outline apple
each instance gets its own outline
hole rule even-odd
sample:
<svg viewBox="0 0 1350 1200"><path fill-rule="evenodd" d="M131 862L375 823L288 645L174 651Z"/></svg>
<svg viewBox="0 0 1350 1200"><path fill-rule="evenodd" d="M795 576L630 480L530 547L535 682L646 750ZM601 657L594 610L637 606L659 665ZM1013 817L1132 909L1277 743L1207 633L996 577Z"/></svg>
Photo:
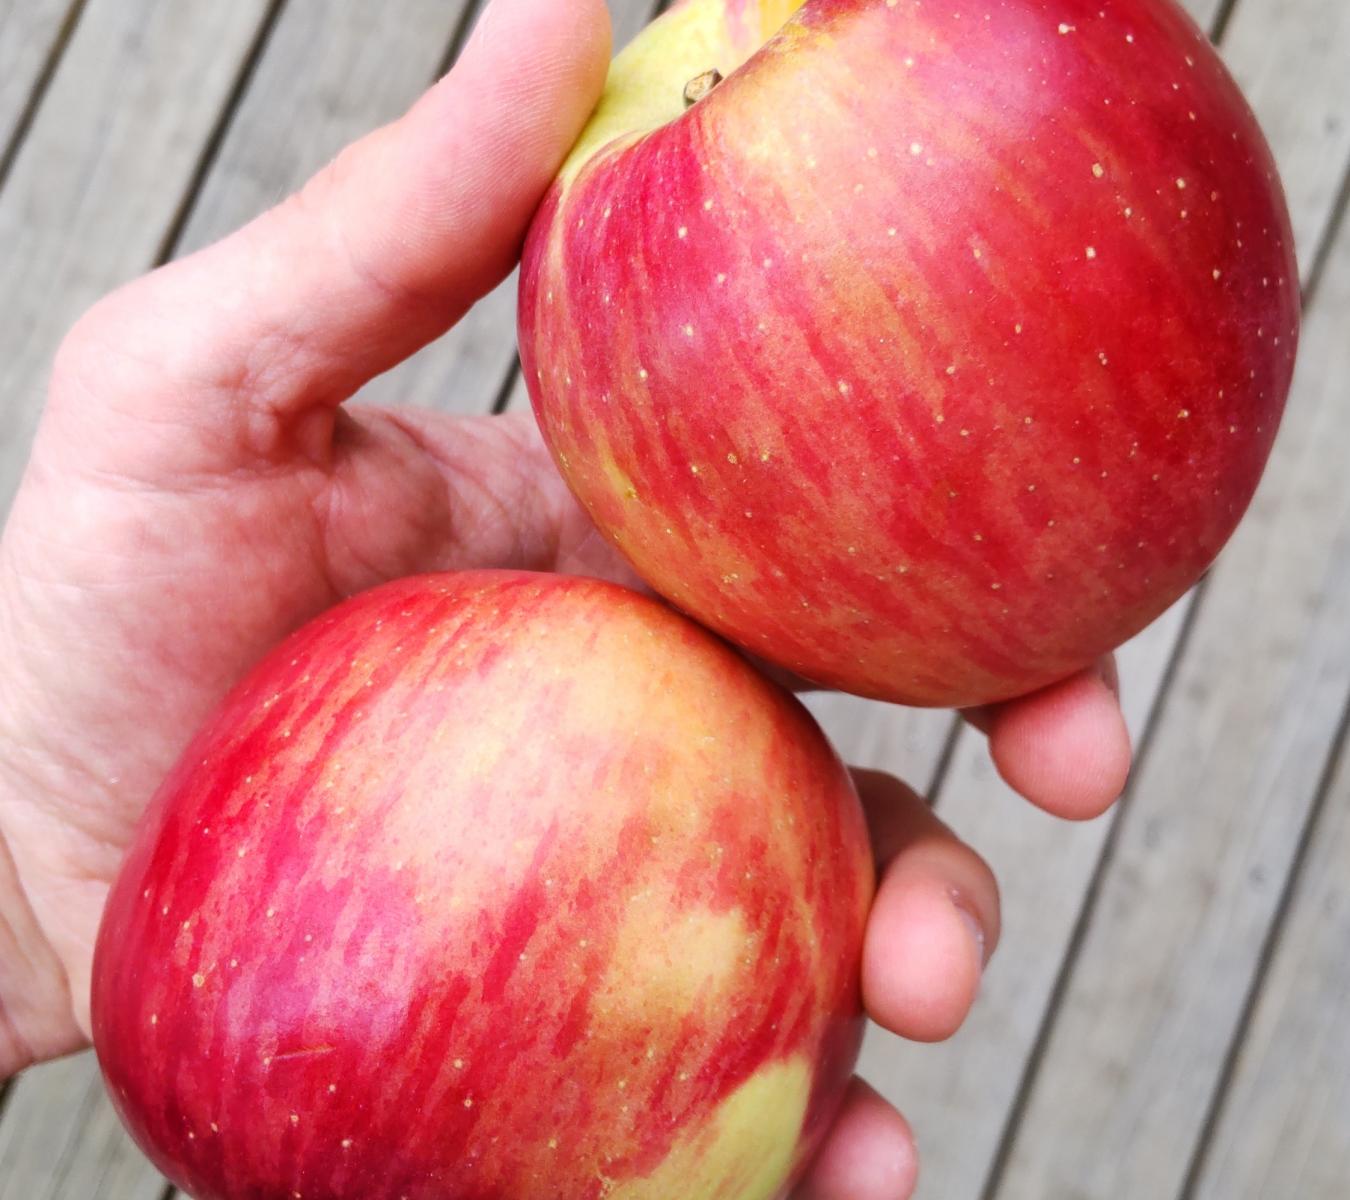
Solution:
<svg viewBox="0 0 1350 1200"><path fill-rule="evenodd" d="M862 815L848 775L805 710L721 642L655 600L596 580L493 572L419 577L373 590L316 619L257 666L198 735L157 795L111 894L96 948L93 993L94 1040L113 1103L148 1156L195 1200L768 1200L799 1173L831 1120L856 1058L861 1029L858 963L873 874Z"/></svg>
<svg viewBox="0 0 1350 1200"><path fill-rule="evenodd" d="M1196 581L1228 539L1250 500L1275 438L1295 358L1300 302L1288 215L1271 156L1245 100L1198 29L1171 0L689 0L654 23L616 61L598 110L536 216L523 255L519 326L523 370L545 439L568 483L601 530L659 593L748 650L814 680L872 697L923 705L974 705L1025 693L1073 673L1140 630Z"/></svg>

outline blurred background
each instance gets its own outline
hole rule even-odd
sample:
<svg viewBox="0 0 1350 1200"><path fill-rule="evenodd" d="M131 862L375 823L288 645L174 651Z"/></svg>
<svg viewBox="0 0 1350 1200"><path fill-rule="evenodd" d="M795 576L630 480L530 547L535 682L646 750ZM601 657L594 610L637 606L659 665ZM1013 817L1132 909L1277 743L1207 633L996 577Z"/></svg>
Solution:
<svg viewBox="0 0 1350 1200"><path fill-rule="evenodd" d="M1274 461L1246 523L1207 581L1121 654L1124 700L1140 756L1126 800L1108 816L1082 827L1053 822L1012 796L993 774L981 739L942 713L915 713L835 696L810 702L848 759L896 771L930 793L941 815L988 857L1004 885L1005 937L970 1025L953 1043L932 1048L869 1036L863 1071L910 1116L925 1163L920 1195L931 1200L1341 1200L1350 1195L1350 763L1342 760L1350 682L1350 79L1350 0L1184 0L1247 93L1276 152L1292 210L1307 317L1298 375ZM58 340L83 309L116 284L219 237L290 192L348 141L396 115L454 59L482 0L0 0L0 514L16 488ZM88 1054L31 1070L0 1091L0 1200L163 1200L172 1192L121 1133ZM514 344L514 281L507 281L449 335L370 387L368 399L482 413L522 404ZM662 7L655 0L610 0L620 43Z"/></svg>

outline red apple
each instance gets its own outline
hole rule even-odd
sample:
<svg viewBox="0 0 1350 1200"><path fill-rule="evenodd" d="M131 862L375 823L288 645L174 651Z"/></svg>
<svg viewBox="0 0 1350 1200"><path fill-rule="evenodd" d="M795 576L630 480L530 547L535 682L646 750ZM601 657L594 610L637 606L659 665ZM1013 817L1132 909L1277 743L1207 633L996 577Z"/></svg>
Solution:
<svg viewBox="0 0 1350 1200"><path fill-rule="evenodd" d="M767 1200L798 1172L830 1121L856 1057L861 1022L856 971L872 876L863 820L848 776L806 711L724 645L654 600L599 582L508 572L419 578L378 588L320 617L261 663L195 740L157 797L111 895L97 945L93 1001L95 1043L114 1103L151 1160L197 1200Z"/></svg>
<svg viewBox="0 0 1350 1200"><path fill-rule="evenodd" d="M1072 673L1141 629L1193 584L1230 536L1257 485L1281 416L1296 350L1298 285L1286 208L1269 151L1237 88L1193 23L1169 0L689 0L650 27L616 62L601 106L535 220L523 263L520 315L521 361L544 434L568 483L603 531L656 589L723 635L801 675L863 694L922 705L970 705L1023 693ZM685 85L713 67L727 77L686 111Z"/></svg>

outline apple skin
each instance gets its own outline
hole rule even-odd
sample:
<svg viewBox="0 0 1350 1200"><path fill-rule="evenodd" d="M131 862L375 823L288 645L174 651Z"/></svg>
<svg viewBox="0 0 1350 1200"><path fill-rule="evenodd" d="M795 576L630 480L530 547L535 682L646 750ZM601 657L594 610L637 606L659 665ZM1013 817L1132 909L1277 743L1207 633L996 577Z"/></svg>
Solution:
<svg viewBox="0 0 1350 1200"><path fill-rule="evenodd" d="M1237 526L1265 467L1291 380L1299 323L1298 279L1286 206L1269 150L1238 89L1190 18L1168 0L809 0L762 50L755 47L796 3L689 0L647 30L617 61L596 117L536 216L523 257L519 326L523 369L543 434L566 480L599 527L658 592L728 638L799 675L864 695L919 705L974 705L1023 694L1075 672L1139 631L1195 583ZM728 78L685 113L682 85L714 65Z"/></svg>
<svg viewBox="0 0 1350 1200"><path fill-rule="evenodd" d="M657 601L605 583L519 573L476 573L399 581L349 601L301 630L253 671L197 737L156 797L112 892L97 944L93 996L94 1043L115 1105L138 1142L168 1177L199 1200L768 1200L798 1174L828 1126L853 1067L861 1033L858 961L873 877L864 821L848 775L805 710L724 644Z"/></svg>

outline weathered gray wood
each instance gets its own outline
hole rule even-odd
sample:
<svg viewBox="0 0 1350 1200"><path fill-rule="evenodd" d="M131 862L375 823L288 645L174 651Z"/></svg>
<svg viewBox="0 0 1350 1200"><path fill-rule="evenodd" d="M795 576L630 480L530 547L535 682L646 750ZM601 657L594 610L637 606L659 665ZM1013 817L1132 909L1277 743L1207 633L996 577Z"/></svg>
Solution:
<svg viewBox="0 0 1350 1200"><path fill-rule="evenodd" d="M1350 949L1350 756L1344 756L1329 792L1295 891L1283 936L1279 943L1194 1194L1196 1200L1262 1200L1277 1196L1332 1200L1345 1194L1350 1171ZM1328 281L1342 312L1350 312L1350 238L1346 238Z"/></svg>
<svg viewBox="0 0 1350 1200"><path fill-rule="evenodd" d="M0 332L0 512L7 507L31 437L49 362L63 332L80 312L108 289L147 268L189 183L199 155L265 14L265 0L240 0L223 6L210 0L90 0L0 197L0 292L7 306Z"/></svg>
<svg viewBox="0 0 1350 1200"><path fill-rule="evenodd" d="M1004 938L987 974L973 1015L957 1039L939 1046L914 1045L876 1033L869 1037L863 1067L868 1080L906 1112L922 1148L924 1178L934 1186L933 1195L958 1200L979 1196L1014 1099L1111 819L1076 825L1049 817L1014 795L997 777L982 736L969 729L962 734L939 796L938 813L985 856L1001 881ZM1183 601L1120 652L1123 707L1137 740L1156 704L1159 681L1172 654L1186 608Z"/></svg>
<svg viewBox="0 0 1350 1200"><path fill-rule="evenodd" d="M1350 678L1350 482L1342 466L1350 434L1350 352L1344 335L1350 231L1344 229L1337 268L1311 312L1294 396L1273 464L1247 522L1217 568L1162 714L1153 750L1139 775L1088 930L1012 1145L1000 1198L1173 1196L1184 1178L1340 716Z"/></svg>
<svg viewBox="0 0 1350 1200"><path fill-rule="evenodd" d="M149 266L263 19L265 0L219 5L209 0L90 0L35 118L0 199L0 290L7 314L0 335L0 513L12 495L41 398L48 362L63 332L82 309L105 291ZM164 1184L124 1136L104 1097L92 1058L84 1056L31 1071L15 1084L0 1125L0 1196L7 1200L152 1200ZM36 21L45 6L36 5L23 15ZM40 25L26 25L36 39Z"/></svg>
<svg viewBox="0 0 1350 1200"><path fill-rule="evenodd" d="M219 6L207 0L188 0L169 6L146 0L91 0L0 195L0 295L5 296L6 320L0 328L0 512L8 505L38 410L48 361L67 325L98 295L149 266L266 11L262 0ZM84 1056L31 1071L15 1084L0 1125L0 1196L5 1200L153 1200L164 1183L126 1138L106 1101L92 1057ZM0 37L22 36L18 56L7 60L24 79L6 75L6 117L42 67L66 5L24 4L21 20L7 13Z"/></svg>
<svg viewBox="0 0 1350 1200"><path fill-rule="evenodd" d="M0 1129L0 1200L158 1200L166 1183L131 1142L107 1101L92 1052L36 1068L20 1077L14 1085Z"/></svg>
<svg viewBox="0 0 1350 1200"><path fill-rule="evenodd" d="M292 192L345 145L400 114L429 86L469 5L469 0L388 0L378 5L326 0L288 0L232 120L176 249L185 254L227 234Z"/></svg>
<svg viewBox="0 0 1350 1200"><path fill-rule="evenodd" d="M1181 6L1185 8L1201 29L1212 35L1214 23L1222 6L1223 0L1180 0Z"/></svg>
<svg viewBox="0 0 1350 1200"><path fill-rule="evenodd" d="M0 162L4 158L21 116L28 106L75 0L0 0Z"/></svg>
<svg viewBox="0 0 1350 1200"><path fill-rule="evenodd" d="M881 704L838 693L816 692L802 696L803 701L825 730L841 756L851 765L887 771L903 779L922 793L933 787L934 774L952 733L956 718L949 711L913 709Z"/></svg>
<svg viewBox="0 0 1350 1200"><path fill-rule="evenodd" d="M1224 57L1252 105L1273 148L1288 197L1301 273L1305 276L1326 233L1328 221L1350 157L1350 5L1343 0L1240 0L1224 37Z"/></svg>
<svg viewBox="0 0 1350 1200"><path fill-rule="evenodd" d="M387 404L412 404L463 413L489 412L515 360L516 272L476 304L456 328L394 370L369 384L360 397L360 401ZM616 48L630 40L650 18L656 7L656 0L609 0Z"/></svg>
<svg viewBox="0 0 1350 1200"><path fill-rule="evenodd" d="M940 808L942 815L985 854L1002 880L1006 928L1004 942L971 1022L956 1042L938 1048L909 1046L876 1036L869 1041L867 1062L873 1081L908 1111L925 1149L926 1177L943 1197L979 1196L1037 1036L1087 888L1112 823L1106 819L1081 828L1053 822L1013 800L991 770L983 748L966 735L955 756ZM1122 653L1126 711L1136 738L1155 702L1184 613L1183 603ZM1277 123L1299 102L1293 94L1268 92L1254 96L1263 119ZM1316 197L1304 201L1310 223L1326 222L1331 196L1316 214ZM1042 1194L1012 1186L1005 1194L1017 1198ZM1256 47L1240 46L1233 60L1239 65ZM1053 1144L1061 1131L1047 1124L1042 1135ZM1214 15L1191 5L1193 15L1206 20ZM1290 166L1295 184L1303 165L1295 160ZM1255 0L1248 0L1248 13L1257 11ZM1272 53L1269 39L1260 52Z"/></svg>

